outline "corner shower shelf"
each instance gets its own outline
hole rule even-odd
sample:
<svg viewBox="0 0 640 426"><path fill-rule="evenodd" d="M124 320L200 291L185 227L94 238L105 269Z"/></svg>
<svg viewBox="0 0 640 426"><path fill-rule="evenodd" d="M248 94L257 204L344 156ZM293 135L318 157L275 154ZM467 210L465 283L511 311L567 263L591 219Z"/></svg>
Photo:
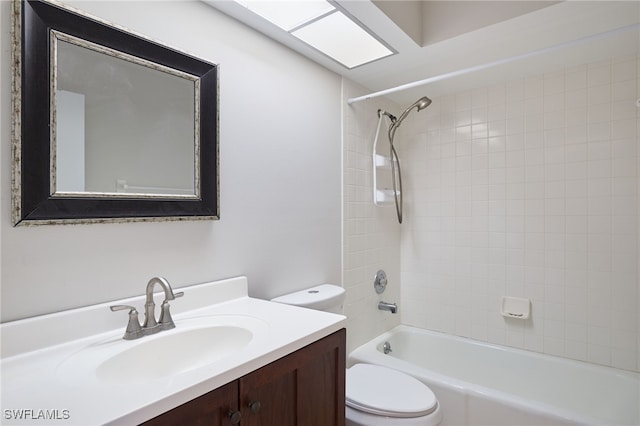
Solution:
<svg viewBox="0 0 640 426"><path fill-rule="evenodd" d="M374 200L375 205L382 206L388 206L394 204L394 194L392 189L375 189Z"/></svg>
<svg viewBox="0 0 640 426"><path fill-rule="evenodd" d="M373 201L376 206L391 206L395 203L394 190L389 188L393 187L393 177L394 169L391 156L379 154L377 148L379 134L383 117L379 110L378 119L378 124L372 148L372 170L373 192L372 190ZM399 190L395 194L399 196Z"/></svg>
<svg viewBox="0 0 640 426"><path fill-rule="evenodd" d="M374 152L374 163L376 168L386 169L390 169L391 167L391 161L389 157L384 155L376 154Z"/></svg>
<svg viewBox="0 0 640 426"><path fill-rule="evenodd" d="M374 204L378 206L388 206L394 204L394 193L393 189L388 189L391 184L391 175L392 171L390 158L386 156L378 154L374 152L373 155L373 196Z"/></svg>

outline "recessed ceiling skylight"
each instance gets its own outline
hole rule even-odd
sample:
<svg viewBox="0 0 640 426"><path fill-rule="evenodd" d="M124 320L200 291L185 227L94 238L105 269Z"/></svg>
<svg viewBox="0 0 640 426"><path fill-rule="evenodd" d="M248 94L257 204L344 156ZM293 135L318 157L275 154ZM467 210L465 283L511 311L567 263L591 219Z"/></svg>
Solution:
<svg viewBox="0 0 640 426"><path fill-rule="evenodd" d="M294 1L290 0L285 1L281 0L237 0L235 1L243 5L253 12L285 30L289 31L316 18L332 11L336 8L325 0L298 0Z"/></svg>
<svg viewBox="0 0 640 426"><path fill-rule="evenodd" d="M339 62L348 68L352 68L365 63L394 54L391 50L381 43L356 23L340 12L336 12L324 17L294 31L291 34Z"/></svg>
<svg viewBox="0 0 640 426"><path fill-rule="evenodd" d="M254 13L276 25L310 46L331 58L349 69L396 53L328 1L318 0L234 0Z"/></svg>

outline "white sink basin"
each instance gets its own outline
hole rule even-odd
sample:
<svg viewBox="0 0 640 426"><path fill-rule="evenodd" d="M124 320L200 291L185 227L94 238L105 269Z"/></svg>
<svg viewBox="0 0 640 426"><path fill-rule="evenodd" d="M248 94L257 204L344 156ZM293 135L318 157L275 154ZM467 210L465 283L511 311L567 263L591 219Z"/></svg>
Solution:
<svg viewBox="0 0 640 426"><path fill-rule="evenodd" d="M264 336L267 328L266 323L259 319L247 316L216 315L185 319L176 321L176 328L130 341L123 340L120 335L86 347L67 358L60 365L57 372L59 377L67 382L90 381L121 383L137 383L163 379L208 365L237 353L242 350L258 337Z"/></svg>
<svg viewBox="0 0 640 426"><path fill-rule="evenodd" d="M144 341L111 357L98 366L96 372L98 379L122 382L143 381L172 375L210 363L243 349L252 339L253 335L249 330L239 327L219 325L187 330L171 334L158 335L156 339Z"/></svg>

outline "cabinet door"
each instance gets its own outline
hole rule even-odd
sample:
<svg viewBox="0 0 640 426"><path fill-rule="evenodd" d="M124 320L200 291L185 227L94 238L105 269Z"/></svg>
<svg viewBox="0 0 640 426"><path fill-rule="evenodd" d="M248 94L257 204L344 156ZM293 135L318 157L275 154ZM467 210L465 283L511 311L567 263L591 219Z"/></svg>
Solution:
<svg viewBox="0 0 640 426"><path fill-rule="evenodd" d="M240 414L231 415L238 412L237 401L238 403L238 385L236 380L224 386L214 390L146 422L142 425L149 426L176 426L180 425L199 426L228 426L239 424Z"/></svg>
<svg viewBox="0 0 640 426"><path fill-rule="evenodd" d="M295 366L288 361L288 356L259 369L240 379L240 408L243 426L296 426L296 381Z"/></svg>
<svg viewBox="0 0 640 426"><path fill-rule="evenodd" d="M341 331L317 342L313 345L313 349L302 353L298 362L297 375L297 425L320 426L345 426L345 365L346 357L344 340L346 335L345 330Z"/></svg>
<svg viewBox="0 0 640 426"><path fill-rule="evenodd" d="M344 329L335 333L251 373L239 379L240 391L240 408L243 426L344 426L345 394L345 339L346 333Z"/></svg>

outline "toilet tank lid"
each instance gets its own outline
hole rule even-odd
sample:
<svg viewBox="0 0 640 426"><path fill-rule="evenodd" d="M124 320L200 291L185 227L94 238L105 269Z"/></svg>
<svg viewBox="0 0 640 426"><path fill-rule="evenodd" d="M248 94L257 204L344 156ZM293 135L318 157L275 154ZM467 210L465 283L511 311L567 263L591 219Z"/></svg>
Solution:
<svg viewBox="0 0 640 426"><path fill-rule="evenodd" d="M345 291L343 287L333 284L324 284L284 295L271 299L271 301L285 304L321 310L340 305L343 301L345 296Z"/></svg>

